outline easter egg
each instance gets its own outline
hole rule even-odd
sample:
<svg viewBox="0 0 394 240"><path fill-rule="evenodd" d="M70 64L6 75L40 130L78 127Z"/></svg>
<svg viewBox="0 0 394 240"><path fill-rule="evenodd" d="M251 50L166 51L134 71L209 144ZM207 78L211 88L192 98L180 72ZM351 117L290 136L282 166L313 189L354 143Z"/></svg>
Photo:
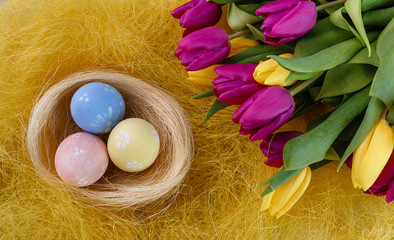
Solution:
<svg viewBox="0 0 394 240"><path fill-rule="evenodd" d="M62 141L57 150L55 156L55 169L62 180L73 185L80 187L91 185L101 178L104 174L108 166L109 160L107 149L105 144L98 136L84 132L80 132L71 135Z"/></svg>
<svg viewBox="0 0 394 240"><path fill-rule="evenodd" d="M148 122L142 119L136 118L130 118L125 120L124 120L114 127L109 136L107 146L111 161L119 168L128 172L137 172L142 171L151 166L157 157L160 147L160 142L158 134L155 128Z"/></svg>
<svg viewBox="0 0 394 240"><path fill-rule="evenodd" d="M88 132L95 134L101 134L110 132L113 127L122 120L125 112L125 103L120 93L113 87L107 84L99 82L94 82L83 85L75 92L72 98L70 108L73 119L79 127Z"/></svg>

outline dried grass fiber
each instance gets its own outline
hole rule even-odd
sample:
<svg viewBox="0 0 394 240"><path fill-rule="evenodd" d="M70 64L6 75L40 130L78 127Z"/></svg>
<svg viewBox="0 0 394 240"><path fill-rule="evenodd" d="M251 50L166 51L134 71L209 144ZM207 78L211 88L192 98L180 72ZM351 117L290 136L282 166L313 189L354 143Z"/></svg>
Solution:
<svg viewBox="0 0 394 240"><path fill-rule="evenodd" d="M182 31L169 14L171 10L186 1L154 0L58 0L54 1L8 0L0 3L0 226L0 238L5 239L393 239L394 205L385 203L384 199L366 195L352 188L349 169L343 168L337 174L335 165L313 171L311 184L304 195L288 214L277 220L260 211L261 199L253 188L276 171L264 165L262 155L256 143L250 143L247 138L238 134L238 127L230 121L235 108L228 108L203 125L199 123L208 109L212 99L194 100L189 99L202 90L185 81L186 74L173 54ZM70 194L49 184L34 169L27 150L26 137L30 113L39 96L63 78L73 73L93 69L109 69L124 72L164 89L171 93L188 114L194 134L195 156L190 170L182 184L180 194L170 203L166 199L142 210L122 209L116 210L85 204ZM311 115L286 125L286 129L303 130Z"/></svg>

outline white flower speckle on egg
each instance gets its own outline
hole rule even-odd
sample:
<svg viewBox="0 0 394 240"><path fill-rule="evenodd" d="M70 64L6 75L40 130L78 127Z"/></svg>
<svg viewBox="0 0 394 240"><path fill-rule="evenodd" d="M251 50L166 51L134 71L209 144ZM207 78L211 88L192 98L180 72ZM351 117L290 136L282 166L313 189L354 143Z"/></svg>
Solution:
<svg viewBox="0 0 394 240"><path fill-rule="evenodd" d="M79 97L78 101L79 100L80 101L89 102L89 98L87 96L89 95L86 93L84 93L83 96Z"/></svg>
<svg viewBox="0 0 394 240"><path fill-rule="evenodd" d="M78 156L80 154L81 154L85 152L83 149L80 149L76 147L74 149L74 154Z"/></svg>
<svg viewBox="0 0 394 240"><path fill-rule="evenodd" d="M130 135L129 133L124 131L125 130L121 130L116 136L115 139L119 141L116 142L116 146L119 148L126 148L126 146L129 142L130 144Z"/></svg>
<svg viewBox="0 0 394 240"><path fill-rule="evenodd" d="M131 161L133 162L128 162L126 166L126 168L133 170L137 170L138 168L138 170L142 169L142 163L140 163L137 161Z"/></svg>
<svg viewBox="0 0 394 240"><path fill-rule="evenodd" d="M89 123L89 126L93 128L95 131L99 131L108 132L112 130L114 123L113 121L109 121L113 119L118 119L121 117L122 113L120 110L117 110L115 114L113 109L111 105L107 108L107 112L105 112L102 114L97 114L96 116L96 120L93 122Z"/></svg>
<svg viewBox="0 0 394 240"><path fill-rule="evenodd" d="M81 178L78 183L78 185L84 185L88 183L87 179L86 181L87 177L83 177L85 178Z"/></svg>

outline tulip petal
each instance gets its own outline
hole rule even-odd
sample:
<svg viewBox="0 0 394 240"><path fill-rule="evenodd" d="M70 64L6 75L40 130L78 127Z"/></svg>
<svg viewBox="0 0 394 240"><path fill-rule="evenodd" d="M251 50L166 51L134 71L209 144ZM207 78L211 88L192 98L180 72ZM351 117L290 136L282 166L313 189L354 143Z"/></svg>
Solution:
<svg viewBox="0 0 394 240"><path fill-rule="evenodd" d="M255 11L256 16L262 15L260 16L266 17L271 13L275 13L280 12L285 10L290 9L297 5L297 3L301 0L278 0L264 5Z"/></svg>
<svg viewBox="0 0 394 240"><path fill-rule="evenodd" d="M216 27L207 27L191 33L185 37L178 43L178 47L186 51L192 51L198 49L203 49L208 51L215 48L221 47L225 47L229 46L228 38L227 34L223 29Z"/></svg>
<svg viewBox="0 0 394 240"><path fill-rule="evenodd" d="M267 165L271 167L274 167L279 168L283 166L283 156L281 152L280 154L278 154L269 158L267 158L267 159L264 163Z"/></svg>
<svg viewBox="0 0 394 240"><path fill-rule="evenodd" d="M190 1L173 10L171 13L171 14L173 17L178 19L182 17L182 16L185 12L193 7L197 4L199 0L193 0L191 1Z"/></svg>
<svg viewBox="0 0 394 240"><path fill-rule="evenodd" d="M302 194L297 194L295 201L290 201L300 188L303 189L307 187L309 183L308 179L308 175L312 175L308 171L309 167L307 167L298 174L293 178L274 191L270 204L270 206L268 210L270 214L278 218L286 212L281 211L285 206L287 210L292 206L293 206L298 199ZM306 187L302 185L306 185Z"/></svg>
<svg viewBox="0 0 394 240"><path fill-rule="evenodd" d="M294 111L295 107L293 104L290 109L283 114L279 116L271 122L268 124L262 127L255 133L250 136L250 141L255 141L264 139L277 130L287 122L291 117Z"/></svg>
<svg viewBox="0 0 394 240"><path fill-rule="evenodd" d="M355 153L356 156L354 157L352 170L356 168L357 172L355 172L355 177L358 182L359 187L366 191L370 188L377 179L387 163L389 159L393 149L394 145L394 135L393 131L390 127L385 119L380 119L376 126L373 130L371 139L367 148L363 156L359 157L358 148Z"/></svg>
<svg viewBox="0 0 394 240"><path fill-rule="evenodd" d="M297 6L287 13L287 15L282 18L272 28L272 34L281 37L297 36L302 35L306 33L312 29L316 22L317 17L317 13L315 9L315 3L311 1L302 1L297 4Z"/></svg>
<svg viewBox="0 0 394 240"><path fill-rule="evenodd" d="M180 56L181 63L183 66L187 66L197 58L203 54L204 54L205 51L201 49L196 49L198 50L190 51L183 51Z"/></svg>
<svg viewBox="0 0 394 240"><path fill-rule="evenodd" d="M306 168L307 171L305 177L303 181L299 187L294 193L291 197L283 206L278 212L275 216L277 218L281 217L284 214L290 210L294 205L301 197L304 193L309 185L311 178L311 171L309 167Z"/></svg>
<svg viewBox="0 0 394 240"><path fill-rule="evenodd" d="M281 67L279 67L266 79L265 84L268 85L274 85L285 86L285 81L288 76L290 73L291 72ZM295 81L292 81L292 83L295 83Z"/></svg>
<svg viewBox="0 0 394 240"><path fill-rule="evenodd" d="M285 17L290 10L285 10L287 11L280 12L267 16L262 25L260 29L264 31L264 35L272 35L271 30L280 20L281 18Z"/></svg>
<svg viewBox="0 0 394 240"><path fill-rule="evenodd" d="M223 93L218 97L220 102L232 105L239 105L241 104L254 93L263 87L260 84L256 83L254 84L242 84L238 87L234 88Z"/></svg>
<svg viewBox="0 0 394 240"><path fill-rule="evenodd" d="M254 82L253 73L254 72L256 67L257 67L257 64L253 64L248 63L244 64L233 64L225 65L215 68L215 72L222 77L225 78L233 80L235 79L245 81L250 81Z"/></svg>
<svg viewBox="0 0 394 240"><path fill-rule="evenodd" d="M239 122L241 124L255 123L260 125L267 124L271 122L278 116L288 111L292 107L293 103L293 99L289 92L285 89L279 86L271 86L262 89L251 97L254 101L256 103L252 105L245 110Z"/></svg>
<svg viewBox="0 0 394 240"><path fill-rule="evenodd" d="M272 137L268 138L265 138L261 144L260 145L261 148L264 149L262 148L269 149L267 150L273 149L277 151L283 151L286 142L292 139L301 135L302 135L302 133L297 131L288 131L284 132L281 132L273 134Z"/></svg>
<svg viewBox="0 0 394 240"><path fill-rule="evenodd" d="M361 188L359 177L360 175L360 166L364 156L365 156L372 138L372 136L374 132L377 125L376 125L367 136L362 143L355 151L353 155L351 177L354 188Z"/></svg>
<svg viewBox="0 0 394 240"><path fill-rule="evenodd" d="M181 27L192 29L199 29L203 27L215 25L219 21L222 14L221 7L219 4L212 2L208 2L204 0L199 0L196 5L185 12L180 19L179 23Z"/></svg>
<svg viewBox="0 0 394 240"><path fill-rule="evenodd" d="M203 69L212 65L212 63L217 63L225 59L227 56L230 50L230 46L227 47L212 49L200 55L191 62L186 69L188 71L194 71L198 70Z"/></svg>
<svg viewBox="0 0 394 240"><path fill-rule="evenodd" d="M386 195L386 202L389 203L393 201L394 199L394 181L392 181L389 185Z"/></svg>
<svg viewBox="0 0 394 240"><path fill-rule="evenodd" d="M259 42L251 39L241 38L242 37L238 37L231 40L230 39L231 48L230 52L228 56L229 57L230 57L248 48L255 46L259 46L260 44Z"/></svg>
<svg viewBox="0 0 394 240"><path fill-rule="evenodd" d="M249 97L235 112L232 118L232 121L235 123L239 123L240 120L243 114L247 108L253 104L254 99L251 97Z"/></svg>
<svg viewBox="0 0 394 240"><path fill-rule="evenodd" d="M261 206L261 211L263 211L267 210L270 206L270 205L274 192L272 192L268 194L263 197L263 202Z"/></svg>

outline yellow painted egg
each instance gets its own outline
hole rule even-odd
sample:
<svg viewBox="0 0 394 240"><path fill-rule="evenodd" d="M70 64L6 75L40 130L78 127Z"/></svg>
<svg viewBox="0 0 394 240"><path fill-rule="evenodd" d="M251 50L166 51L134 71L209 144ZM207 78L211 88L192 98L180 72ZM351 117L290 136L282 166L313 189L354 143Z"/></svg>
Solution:
<svg viewBox="0 0 394 240"><path fill-rule="evenodd" d="M107 144L109 154L112 161L118 168L128 172L137 172L142 171L150 167L158 156L160 148L160 140L156 129L148 122L142 119L136 118L130 118L122 121L113 128L109 136Z"/></svg>

